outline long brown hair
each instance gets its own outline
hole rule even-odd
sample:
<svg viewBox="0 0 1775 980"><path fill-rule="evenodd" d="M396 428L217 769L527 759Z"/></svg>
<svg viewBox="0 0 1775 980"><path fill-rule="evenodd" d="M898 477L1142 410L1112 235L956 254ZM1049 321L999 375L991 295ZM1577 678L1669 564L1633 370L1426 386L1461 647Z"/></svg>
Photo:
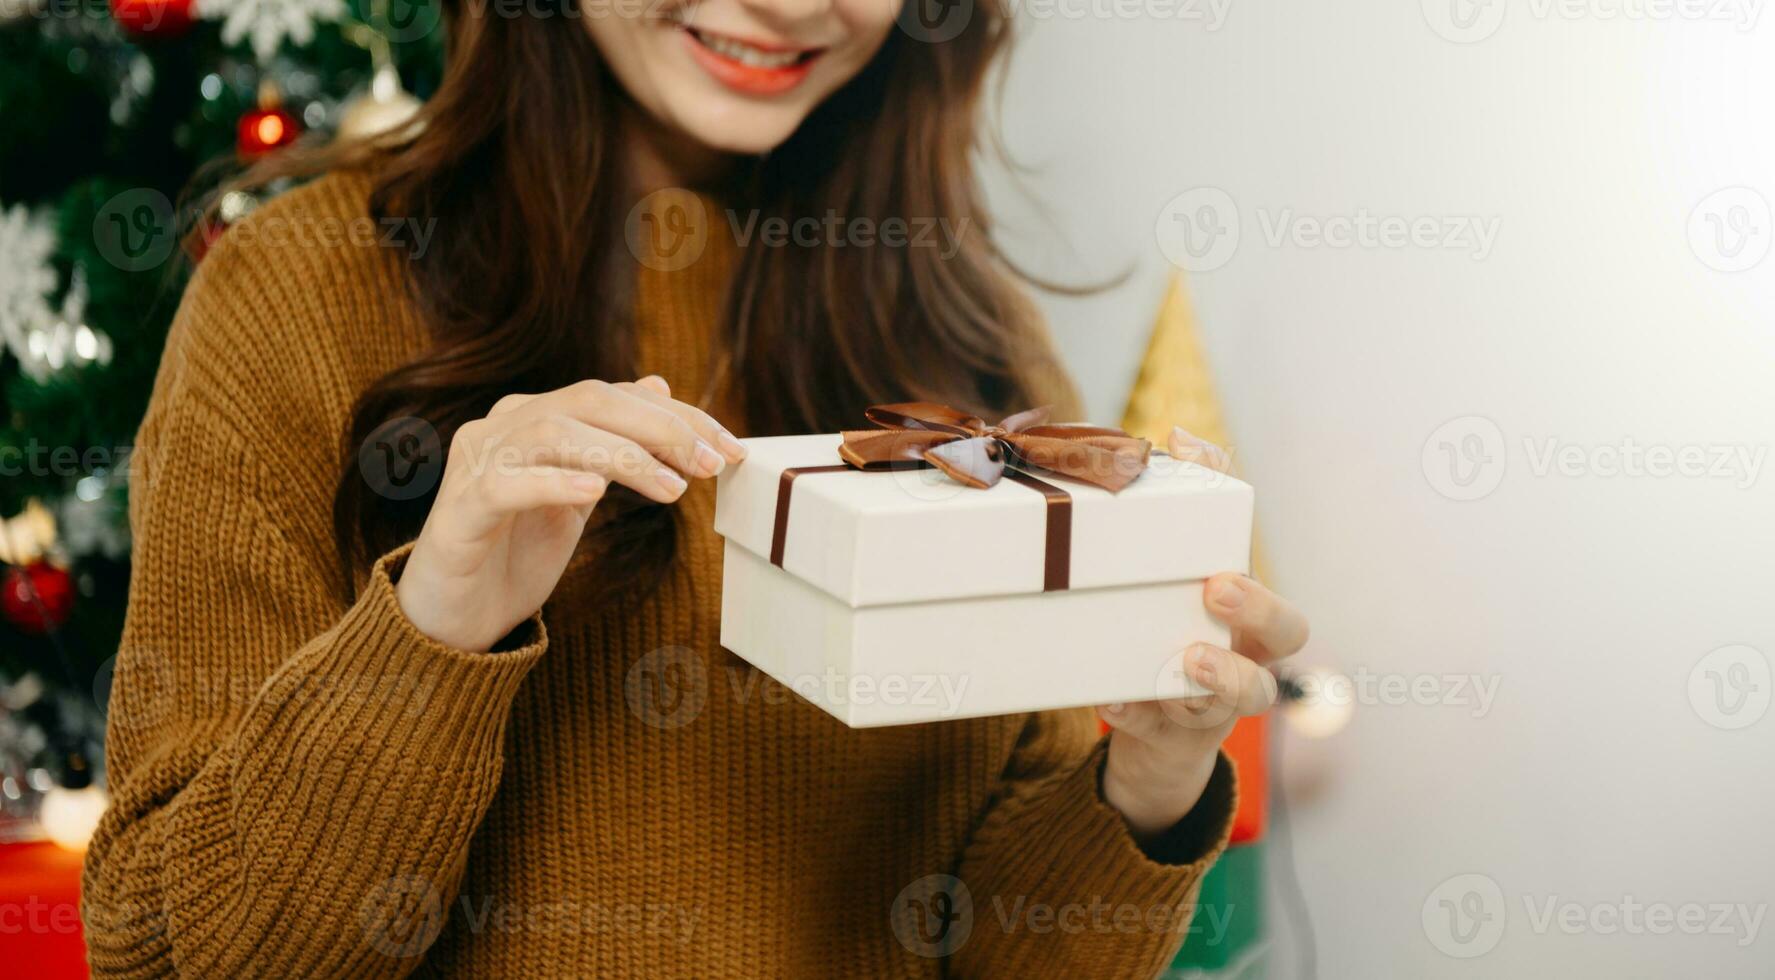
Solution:
<svg viewBox="0 0 1775 980"><path fill-rule="evenodd" d="M334 505L334 531L347 584L376 556L417 534L432 497L400 502L372 492L358 469L357 447L391 418L427 419L446 446L455 430L511 391L546 391L587 377L626 379L638 375L635 339L606 270L622 246L622 222L629 208L615 137L627 96L604 65L585 27L569 8L510 17L486 9L486 0L443 0L450 29L446 70L440 87L401 142L334 152L329 165L363 166L372 174L374 212L435 220L437 241L409 266L412 291L431 332L431 348L365 389L353 408ZM1006 263L993 249L972 166L980 105L991 61L1008 40L1006 12L990 0L976 3L964 29L950 40L930 41L896 30L861 74L823 103L782 147L746 165L725 192L764 218L834 214L870 220L944 218L961 234L956 248L745 248L729 288L722 335L730 346L725 383L737 386L750 434L830 431L856 425L864 405L930 398L991 415L1031 404L1046 380L1061 376ZM635 556L642 569L663 570L674 550L672 511L624 494L598 532Z"/></svg>

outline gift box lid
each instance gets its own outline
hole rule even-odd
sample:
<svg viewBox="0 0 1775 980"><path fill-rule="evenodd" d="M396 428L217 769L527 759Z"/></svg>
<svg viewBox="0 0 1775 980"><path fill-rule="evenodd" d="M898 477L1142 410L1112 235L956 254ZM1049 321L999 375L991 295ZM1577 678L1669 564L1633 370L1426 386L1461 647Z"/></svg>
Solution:
<svg viewBox="0 0 1775 980"><path fill-rule="evenodd" d="M800 473L792 479L779 563L783 569L853 607L1043 592L1050 581L1046 573L1049 497L1008 477L989 489L968 488L931 468L867 471L847 469ZM1070 495L1069 588L1076 590L1205 578L1218 572L1248 570L1254 495L1250 485L1205 467L1154 453L1142 476L1116 494L1043 472L1040 479ZM771 559L784 469L836 466L841 434L747 438L748 457L719 475L715 531L755 554Z"/></svg>

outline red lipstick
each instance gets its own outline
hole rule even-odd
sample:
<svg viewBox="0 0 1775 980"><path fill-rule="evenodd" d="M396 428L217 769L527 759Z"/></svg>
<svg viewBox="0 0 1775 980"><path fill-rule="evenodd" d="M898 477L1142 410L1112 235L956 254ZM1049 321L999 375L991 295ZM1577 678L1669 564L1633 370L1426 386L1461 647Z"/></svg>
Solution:
<svg viewBox="0 0 1775 980"><path fill-rule="evenodd" d="M693 58L716 80L729 88L744 94L762 96L778 95L791 90L807 77L814 62L825 49L780 45L712 33L681 24L680 30Z"/></svg>

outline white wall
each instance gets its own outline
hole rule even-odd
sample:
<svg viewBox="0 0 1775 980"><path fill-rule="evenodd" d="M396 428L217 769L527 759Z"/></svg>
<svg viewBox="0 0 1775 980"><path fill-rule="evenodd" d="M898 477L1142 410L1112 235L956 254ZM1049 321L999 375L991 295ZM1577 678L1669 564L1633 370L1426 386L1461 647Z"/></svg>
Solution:
<svg viewBox="0 0 1775 980"><path fill-rule="evenodd" d="M1718 270L1769 249L1775 186L1775 26L1758 6L1755 29L1685 18L1685 8L1595 0L1565 17L1541 0L1396 0L1330 4L1225 1L1217 29L1205 0L1153 0L1182 17L1024 16L1025 36L1009 73L1002 130L1045 216L997 175L991 185L1011 250L1042 273L1074 278L1134 271L1127 284L1086 300L1047 304L1098 420L1116 419L1169 265L1155 228L1177 241L1167 202L1196 187L1224 191L1241 225L1231 259L1189 277L1245 474L1255 485L1275 584L1311 612L1316 632L1303 662L1424 685L1424 704L1360 703L1347 730L1325 743L1286 745L1297 863L1318 931L1319 976L1768 976L1775 967L1775 917L1764 917L1755 943L1735 912L1732 935L1650 934L1641 918L1610 930L1620 906L1775 902L1775 710L1766 711L1775 646L1775 474L1733 463L1730 476L1609 474L1609 453L1625 444L1764 454L1775 444L1775 254L1740 272ZM1496 220L1491 249L1343 247L1267 239L1287 215ZM1439 899L1460 901L1475 881L1472 903L1504 931L1463 944ZM1708 214L1734 221L1731 204L1750 205L1750 243L1733 257L1715 248ZM1498 688L1489 712L1462 703L1444 675L1475 675ZM1547 902L1575 903L1587 922L1574 933L1536 923ZM1549 439L1584 458L1580 473L1537 466ZM1471 44L1444 37L1455 2L1478 15ZM1690 235L1691 211L1718 189L1740 185L1756 192L1710 202ZM1741 707L1720 715L1712 667ZM1443 442L1492 461L1447 457Z"/></svg>

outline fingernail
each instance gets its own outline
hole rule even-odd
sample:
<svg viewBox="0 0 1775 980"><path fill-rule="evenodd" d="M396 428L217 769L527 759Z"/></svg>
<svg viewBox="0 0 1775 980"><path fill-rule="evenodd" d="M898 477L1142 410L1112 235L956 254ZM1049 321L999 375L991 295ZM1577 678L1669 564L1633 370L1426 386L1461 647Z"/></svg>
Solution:
<svg viewBox="0 0 1775 980"><path fill-rule="evenodd" d="M664 467L660 467L654 471L654 477L659 484L674 494L682 493L687 487L687 483L679 474L672 470Z"/></svg>
<svg viewBox="0 0 1775 980"><path fill-rule="evenodd" d="M1245 598L1244 582L1236 578L1219 580L1215 583L1213 601L1218 605L1229 611L1238 609L1242 604Z"/></svg>
<svg viewBox="0 0 1775 980"><path fill-rule="evenodd" d="M737 461L745 458L747 451L745 445L724 428L719 435L719 441L727 455Z"/></svg>
<svg viewBox="0 0 1775 980"><path fill-rule="evenodd" d="M602 494L606 488L607 484L603 478L591 474L572 477L571 484L574 489L587 494Z"/></svg>
<svg viewBox="0 0 1775 980"><path fill-rule="evenodd" d="M698 467L710 475L720 474L726 463L725 458L709 446L699 441L696 445L695 453Z"/></svg>
<svg viewBox="0 0 1775 980"><path fill-rule="evenodd" d="M1120 713L1124 708L1124 704L1120 703L1113 703L1106 706L1105 709L1108 713Z"/></svg>
<svg viewBox="0 0 1775 980"><path fill-rule="evenodd" d="M1205 686L1212 686L1215 679L1215 670L1211 661L1204 656L1193 665L1193 672L1197 680Z"/></svg>

